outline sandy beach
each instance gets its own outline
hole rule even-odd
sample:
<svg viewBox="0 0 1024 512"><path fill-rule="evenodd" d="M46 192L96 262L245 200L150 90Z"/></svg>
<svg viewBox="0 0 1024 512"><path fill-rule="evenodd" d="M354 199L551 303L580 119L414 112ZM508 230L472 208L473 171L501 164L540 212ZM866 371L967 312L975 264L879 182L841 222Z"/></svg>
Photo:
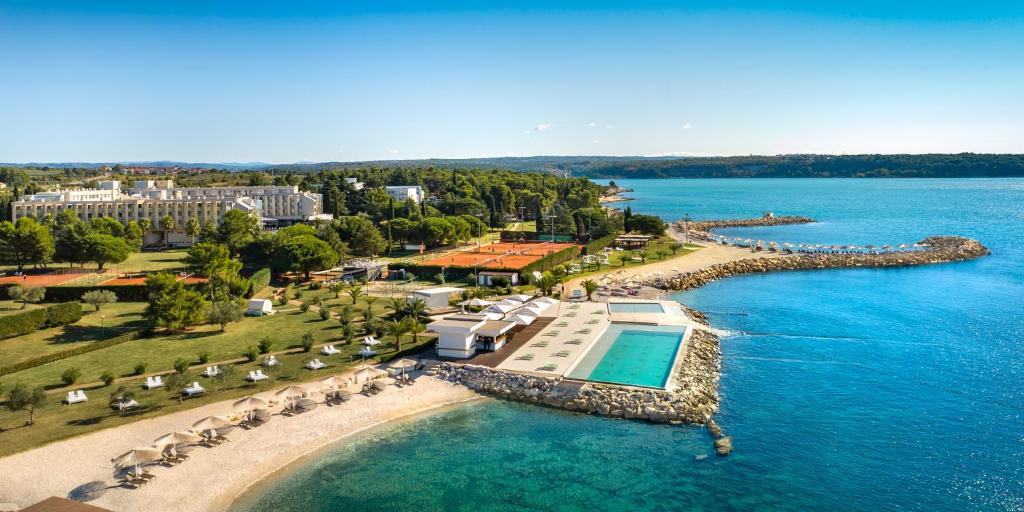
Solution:
<svg viewBox="0 0 1024 512"><path fill-rule="evenodd" d="M578 288L582 289L581 283L588 278L598 281L603 277L608 276L617 280L625 280L633 276L640 276L658 271L663 272L667 275L677 272L693 272L715 264L754 258L770 258L787 257L783 254L764 251L754 253L748 249L705 242L696 243L691 241L691 245L700 245L702 248L694 252L681 256L664 260L648 260L647 264L622 268L608 268L600 272L567 281L564 287L566 294L570 294L573 289ZM670 227L666 233L682 242L684 237L681 233Z"/></svg>
<svg viewBox="0 0 1024 512"><path fill-rule="evenodd" d="M117 511L158 510L162 512L224 510L249 487L313 451L389 421L422 413L448 405L481 398L470 390L423 375L414 386L401 388L388 386L384 392L372 397L355 394L350 402L332 407L323 406L293 417L274 416L267 424L250 430L232 429L228 435L229 441L213 448L193 447L188 460L174 467L148 466L156 480L139 489L109 488L101 497L89 503ZM231 414L232 400L129 424L62 441L0 459L0 502L12 502L24 507L50 496L66 497L70 491L83 484L100 480L115 485L110 459L135 447L148 445L156 438L169 432L186 429L194 422L207 416Z"/></svg>

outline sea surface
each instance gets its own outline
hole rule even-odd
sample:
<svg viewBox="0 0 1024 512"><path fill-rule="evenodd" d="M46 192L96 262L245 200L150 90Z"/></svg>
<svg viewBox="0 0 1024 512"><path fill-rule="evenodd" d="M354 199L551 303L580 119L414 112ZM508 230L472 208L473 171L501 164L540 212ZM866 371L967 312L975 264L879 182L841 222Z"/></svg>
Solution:
<svg viewBox="0 0 1024 512"><path fill-rule="evenodd" d="M807 215L820 221L811 225L729 230L737 236L799 243L895 245L945 233L974 237L992 249L993 255L976 261L913 268L810 271L734 277L672 298L708 312L715 326L734 332L723 339L722 409L717 420L734 439L735 453L723 459L714 455L705 429L654 425L573 414L500 401L482 401L438 415L379 430L347 446L331 450L249 494L235 506L235 511L424 510L735 511L753 510L906 511L1024 511L1024 180L753 179L749 180L617 180L618 184L635 189L633 201L616 205L668 218L749 218L770 210L779 215Z"/></svg>

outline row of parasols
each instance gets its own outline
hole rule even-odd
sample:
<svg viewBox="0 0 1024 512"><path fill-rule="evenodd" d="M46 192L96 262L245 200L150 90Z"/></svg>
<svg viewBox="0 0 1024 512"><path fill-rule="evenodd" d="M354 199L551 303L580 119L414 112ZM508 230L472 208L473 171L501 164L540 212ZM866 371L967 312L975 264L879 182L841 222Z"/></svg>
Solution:
<svg viewBox="0 0 1024 512"><path fill-rule="evenodd" d="M192 424L190 429L172 432L156 438L151 445L138 447L110 460L116 470L129 471L131 475L139 476L143 466L177 458L179 449L220 438L225 431L245 423L251 423L258 414L269 410L272 406L280 404L286 412L308 408L317 402L311 398L318 392L328 397L346 400L351 396L350 386L368 383L372 380L387 375L387 371L366 365L356 371L352 377L329 376L317 382L317 388L300 385L290 385L273 393L274 401L258 396L248 396L232 403L234 413L230 416L208 416ZM415 368L419 362L404 358L388 364L389 368L404 373Z"/></svg>
<svg viewBox="0 0 1024 512"><path fill-rule="evenodd" d="M753 248L763 250L808 253L870 254L877 254L893 252L909 252L922 250L928 248L927 244L913 243L915 244L883 245L879 246L873 245L834 245L812 244L795 244L788 242L779 243L775 241L754 240L749 238L729 237L722 235L714 235L714 240L723 245L729 245L746 248Z"/></svg>

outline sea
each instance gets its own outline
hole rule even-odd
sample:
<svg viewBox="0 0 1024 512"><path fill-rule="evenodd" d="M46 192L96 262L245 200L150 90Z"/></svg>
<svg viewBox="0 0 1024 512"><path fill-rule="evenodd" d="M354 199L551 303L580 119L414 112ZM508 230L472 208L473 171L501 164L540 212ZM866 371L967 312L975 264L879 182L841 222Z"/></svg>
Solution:
<svg viewBox="0 0 1024 512"><path fill-rule="evenodd" d="M972 236L990 248L993 255L974 261L911 268L802 271L733 277L669 297L708 313L714 326L725 330L719 423L733 439L735 451L727 457L716 457L706 429L601 418L493 400L478 401L437 414L376 430L340 447L327 450L254 489L233 505L234 512L368 510L410 511L820 511L1023 511L1024 503L1024 179L760 179L670 180L615 180L633 200L615 206L672 219L754 218L766 212L813 217L816 224L725 230L730 235L776 242L873 245L912 243L934 234Z"/></svg>

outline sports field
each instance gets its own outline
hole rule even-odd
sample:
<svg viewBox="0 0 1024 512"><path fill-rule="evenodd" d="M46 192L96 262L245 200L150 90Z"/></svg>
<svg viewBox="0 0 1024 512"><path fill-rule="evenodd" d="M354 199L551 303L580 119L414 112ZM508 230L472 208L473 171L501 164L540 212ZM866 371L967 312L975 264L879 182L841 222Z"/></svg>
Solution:
<svg viewBox="0 0 1024 512"><path fill-rule="evenodd" d="M470 248L419 263L424 265L466 267L520 269L546 256L577 245L569 243L547 242L497 242L490 244Z"/></svg>
<svg viewBox="0 0 1024 512"><path fill-rule="evenodd" d="M70 281L91 275L95 275L95 271L86 269L57 269L39 273L26 273L20 276L11 275L0 277L0 284L11 283L21 284L23 286L53 286L63 284Z"/></svg>

